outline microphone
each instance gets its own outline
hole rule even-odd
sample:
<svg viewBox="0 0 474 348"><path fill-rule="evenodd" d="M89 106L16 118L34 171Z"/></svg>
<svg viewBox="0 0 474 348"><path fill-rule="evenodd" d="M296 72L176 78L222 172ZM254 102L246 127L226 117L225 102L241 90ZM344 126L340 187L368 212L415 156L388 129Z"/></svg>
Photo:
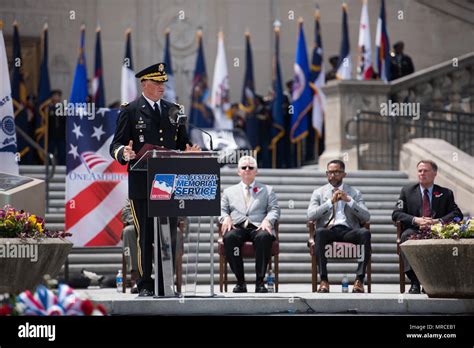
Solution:
<svg viewBox="0 0 474 348"><path fill-rule="evenodd" d="M209 136L210 142L210 150L213 151L213 140L211 134L206 131L205 131L199 127L198 127L193 124L189 123L189 127L190 126L196 129L200 130L200 131L208 136Z"/></svg>
<svg viewBox="0 0 474 348"><path fill-rule="evenodd" d="M171 123L171 124L176 125L186 125L188 118L184 113L181 112L182 108L179 104L175 104L170 107L170 108L168 112L168 116ZM212 137L209 133L198 127L193 124L189 123L189 125L199 130L208 136L209 136L210 142L210 150L213 151L213 146Z"/></svg>
<svg viewBox="0 0 474 348"><path fill-rule="evenodd" d="M168 112L168 116L171 124L176 125L186 125L187 119L187 115L181 112L181 108L179 105L175 104L170 107L170 108Z"/></svg>

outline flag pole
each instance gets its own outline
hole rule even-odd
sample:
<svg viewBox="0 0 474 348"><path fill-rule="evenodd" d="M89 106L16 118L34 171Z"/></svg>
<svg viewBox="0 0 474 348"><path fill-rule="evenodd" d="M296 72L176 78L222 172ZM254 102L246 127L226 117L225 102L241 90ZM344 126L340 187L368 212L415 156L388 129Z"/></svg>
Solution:
<svg viewBox="0 0 474 348"><path fill-rule="evenodd" d="M316 129L315 136L315 157L316 159L316 155L319 163L319 133Z"/></svg>
<svg viewBox="0 0 474 348"><path fill-rule="evenodd" d="M297 167L300 167L302 163L301 159L302 155L302 140L299 140L297 143Z"/></svg>
<svg viewBox="0 0 474 348"><path fill-rule="evenodd" d="M272 168L276 169L276 159L277 151L276 146L277 148L276 143L272 148Z"/></svg>
<svg viewBox="0 0 474 348"><path fill-rule="evenodd" d="M46 153L48 153L49 149L49 112L47 112L45 118L44 141L44 148ZM44 50L48 49L45 45L46 36L46 32L48 29L48 25L46 22L43 27L42 38L43 48L43 52L42 52L44 55ZM45 163L46 159L42 159Z"/></svg>

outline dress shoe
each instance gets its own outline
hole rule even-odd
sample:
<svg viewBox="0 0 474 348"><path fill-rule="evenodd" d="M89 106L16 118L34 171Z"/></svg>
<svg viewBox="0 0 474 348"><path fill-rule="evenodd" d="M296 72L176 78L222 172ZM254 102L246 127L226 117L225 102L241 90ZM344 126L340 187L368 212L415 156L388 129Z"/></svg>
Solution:
<svg viewBox="0 0 474 348"><path fill-rule="evenodd" d="M265 287L264 283L258 283L260 284L256 284L255 291L257 293L268 293L268 289Z"/></svg>
<svg viewBox="0 0 474 348"><path fill-rule="evenodd" d="M138 288L136 284L134 284L131 289L130 292L132 294L138 294L139 292Z"/></svg>
<svg viewBox="0 0 474 348"><path fill-rule="evenodd" d="M356 279L354 283L352 292L355 293L364 293L364 286L362 282L358 279Z"/></svg>
<svg viewBox="0 0 474 348"><path fill-rule="evenodd" d="M319 289L316 291L319 293L329 293L329 287L330 289L329 283L328 281L322 280L320 283Z"/></svg>
<svg viewBox="0 0 474 348"><path fill-rule="evenodd" d="M234 287L233 292L236 293L245 293L247 292L247 288L245 283L239 283Z"/></svg>
<svg viewBox="0 0 474 348"><path fill-rule="evenodd" d="M144 288L139 291L139 297L150 297L154 296L154 292L150 290Z"/></svg>
<svg viewBox="0 0 474 348"><path fill-rule="evenodd" d="M418 283L412 283L410 288L408 292L410 294L419 294L421 293L420 288L420 284Z"/></svg>

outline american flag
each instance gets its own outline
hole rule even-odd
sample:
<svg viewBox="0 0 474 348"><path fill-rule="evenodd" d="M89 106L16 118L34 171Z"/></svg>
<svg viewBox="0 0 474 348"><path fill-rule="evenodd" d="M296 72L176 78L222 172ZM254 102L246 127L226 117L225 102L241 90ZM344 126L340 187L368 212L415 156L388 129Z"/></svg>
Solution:
<svg viewBox="0 0 474 348"><path fill-rule="evenodd" d="M100 155L92 151L86 151L88 152L84 152L81 154L81 158L83 163L87 168L89 172L92 172L93 168L98 165L105 164L109 162L107 159Z"/></svg>
<svg viewBox="0 0 474 348"><path fill-rule="evenodd" d="M119 110L99 109L94 118L77 116L70 120L71 124L68 133L66 194L66 231L72 233L71 239L75 246L106 246L117 245L120 241L122 226L120 215L126 199L128 187L126 167L113 160L109 154L109 148L115 129Z"/></svg>

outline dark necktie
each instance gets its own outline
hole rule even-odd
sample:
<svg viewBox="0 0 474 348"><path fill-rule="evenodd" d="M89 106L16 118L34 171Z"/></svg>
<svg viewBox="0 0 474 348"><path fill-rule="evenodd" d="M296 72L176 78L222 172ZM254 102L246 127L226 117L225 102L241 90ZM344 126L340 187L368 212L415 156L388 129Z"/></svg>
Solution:
<svg viewBox="0 0 474 348"><path fill-rule="evenodd" d="M326 228L330 228L334 225L336 214L336 206L338 203L338 201L332 205L332 214L327 223L325 226ZM334 187L332 191L332 195L338 190L338 189ZM331 200L332 198L332 196L331 195Z"/></svg>
<svg viewBox="0 0 474 348"><path fill-rule="evenodd" d="M428 197L429 192L428 189L426 189L424 190L423 201L423 208L422 206L423 212L423 217L431 217L431 212L429 196Z"/></svg>
<svg viewBox="0 0 474 348"><path fill-rule="evenodd" d="M161 116L161 114L159 106L157 102L155 102L153 107L155 112L155 114L157 114L160 118Z"/></svg>

